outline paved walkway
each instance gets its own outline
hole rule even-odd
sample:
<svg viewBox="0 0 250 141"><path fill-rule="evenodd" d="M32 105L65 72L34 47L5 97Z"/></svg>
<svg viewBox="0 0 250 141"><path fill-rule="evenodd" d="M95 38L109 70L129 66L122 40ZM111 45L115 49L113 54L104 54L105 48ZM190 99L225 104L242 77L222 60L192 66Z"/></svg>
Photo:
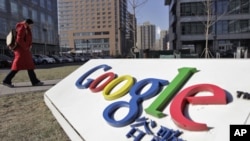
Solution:
<svg viewBox="0 0 250 141"><path fill-rule="evenodd" d="M26 92L39 91L47 90L52 87L61 80L46 80L48 81L44 81L43 80L44 84L43 86L32 86L30 82L23 82L17 83L13 83L15 87L14 88L10 88L1 84L0 85L0 95L11 94Z"/></svg>

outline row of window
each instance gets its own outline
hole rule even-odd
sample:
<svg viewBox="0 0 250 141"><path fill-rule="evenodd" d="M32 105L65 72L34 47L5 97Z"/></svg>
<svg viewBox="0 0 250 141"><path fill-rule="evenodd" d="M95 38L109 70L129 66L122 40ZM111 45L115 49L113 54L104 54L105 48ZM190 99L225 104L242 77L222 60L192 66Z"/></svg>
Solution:
<svg viewBox="0 0 250 141"><path fill-rule="evenodd" d="M79 48L83 48L87 49L85 48L98 49L109 48L109 40L108 38L104 38L102 39L88 39L90 40L82 39L78 39L74 40L75 46L76 48L81 49Z"/></svg>
<svg viewBox="0 0 250 141"><path fill-rule="evenodd" d="M93 1L88 1L92 3L89 3L85 1L65 2L61 1L58 6L59 8L59 12L58 19L61 24L59 26L61 30L68 30L72 27L67 26L74 22L75 23L74 29L78 30L79 29L89 29L98 28L111 28L112 17L111 14L111 2L109 1L104 1L101 5L99 0L98 3L93 3ZM102 5L108 5L108 7L101 7L99 6L104 6Z"/></svg>
<svg viewBox="0 0 250 141"><path fill-rule="evenodd" d="M60 31L72 30L85 29L95 29L95 28L99 29L104 28L112 28L112 25L101 25L103 26L99 25L94 26L96 25L90 25L86 26L80 25L66 24L63 25L60 25L59 30L60 28Z"/></svg>
<svg viewBox="0 0 250 141"><path fill-rule="evenodd" d="M57 30L55 27L54 23L55 20L52 14L58 11L54 11L53 7L57 6L52 4L56 4L55 1L49 0L28 0L32 3L30 4L20 3L20 1L14 0L0 0L0 10L1 14L7 14L12 17L16 20L11 20L1 17L0 18L0 22L1 24L0 29L0 33L5 36L10 29L11 28L15 27L16 23L21 21L16 21L18 20L16 19L24 18L29 18L34 19L35 23L32 29L33 37L33 41L37 43L47 43L56 44L57 42L57 37L54 35L58 35ZM50 14L46 13L46 11L48 11L52 13Z"/></svg>
<svg viewBox="0 0 250 141"><path fill-rule="evenodd" d="M52 0L32 0L32 3L35 4L40 4L41 7L46 8L51 11L52 9ZM40 2L39 3L39 1L40 1Z"/></svg>
<svg viewBox="0 0 250 141"><path fill-rule="evenodd" d="M54 36L58 34L57 33L56 34L54 29L53 31L51 27L47 27L49 28L46 30L45 30L39 26L35 25L32 28L32 33L34 42L47 43L54 44L58 41L56 41L56 36Z"/></svg>
<svg viewBox="0 0 250 141"><path fill-rule="evenodd" d="M39 28L41 27L35 24L32 29L33 39L35 42L39 42L44 43L44 42L51 43L55 43L56 41L55 42L56 37L53 35L57 35L56 34L54 30L51 30L50 26L49 28L48 26L49 30L44 31L43 28ZM1 25L0 28L0 33L1 33L5 35L6 35L9 30L9 25L7 23L9 22L5 19L0 17L0 21ZM13 20L13 24L16 24L16 20L15 23ZM13 26L14 28L14 25Z"/></svg>
<svg viewBox="0 0 250 141"><path fill-rule="evenodd" d="M76 30L81 29L93 29L98 28L96 29L106 28L110 28L113 26L111 25L104 25L102 26L76 26L75 30L76 28Z"/></svg>
<svg viewBox="0 0 250 141"><path fill-rule="evenodd" d="M91 4L85 3L86 4L76 5L75 7L76 9L80 7L86 6L87 7L95 7L100 8L101 6L104 7L111 7L111 3L104 3L100 4L100 3Z"/></svg>
<svg viewBox="0 0 250 141"><path fill-rule="evenodd" d="M250 14L250 4L249 0L221 0L217 1L217 0L215 1L211 1L211 6L207 6L206 2L197 2L181 3L180 8L181 6L181 16L197 16L206 15L209 8L213 13L213 14L217 13L218 15L227 14Z"/></svg>
<svg viewBox="0 0 250 141"><path fill-rule="evenodd" d="M32 0L33 5L34 4L38 4L37 5L39 4L42 8L46 8L50 11L52 11L53 7L52 2L52 0L40 0L40 3L39 0ZM9 2L9 0L0 0L0 9L1 11L5 11L5 12L7 11L6 2ZM17 8L17 2L15 1L10 1L11 7L11 12L16 12Z"/></svg>
<svg viewBox="0 0 250 141"><path fill-rule="evenodd" d="M240 33L250 33L250 20L225 20L221 21L218 21L217 23L210 27L210 31L208 32L212 33L212 32L217 34ZM182 27L182 33L183 35L198 34L204 34L205 32L205 23L199 22L184 22L186 23L182 23L181 29Z"/></svg>
<svg viewBox="0 0 250 141"><path fill-rule="evenodd" d="M11 1L10 3L10 7L11 11L10 11L13 16L18 16L20 12L24 18L31 18L35 21L39 21L39 18L42 23L54 24L53 19L51 15L46 14L43 12L42 11L38 12L37 9L33 8L30 8L30 7L26 5L22 5L21 9L19 9L17 2ZM0 0L0 10L6 12L7 12L5 2L7 0ZM51 1L50 4L51 6ZM47 19L46 17L47 15Z"/></svg>
<svg viewBox="0 0 250 141"><path fill-rule="evenodd" d="M111 2L111 0L80 0L75 2L77 3L75 4L84 3L89 3L92 2L90 3L100 2L104 3L105 2Z"/></svg>
<svg viewBox="0 0 250 141"><path fill-rule="evenodd" d="M78 36L88 36L101 35L109 35L109 31L105 31L101 32L83 32L79 33L75 33L72 35L77 37Z"/></svg>
<svg viewBox="0 0 250 141"><path fill-rule="evenodd" d="M77 39L76 38L75 43L87 43L92 44L90 43L95 44L100 44L109 43L109 38L104 38L100 39L87 39L89 40L81 39Z"/></svg>
<svg viewBox="0 0 250 141"><path fill-rule="evenodd" d="M247 40L218 40L218 44L220 48L220 46L226 46L224 45L230 46L234 48L240 46L245 47L249 47L250 46L250 42Z"/></svg>
<svg viewBox="0 0 250 141"><path fill-rule="evenodd" d="M82 49L87 50L87 48L90 50L99 50L108 49L109 48L109 44L101 44L95 43L97 44L87 44L89 45L85 44L75 44L76 51L77 50L81 50Z"/></svg>
<svg viewBox="0 0 250 141"><path fill-rule="evenodd" d="M77 17L81 19L81 17L83 21L83 17L85 21L96 20L101 20L102 19L103 20L108 19L108 20L112 19L112 16L106 16L108 17L104 16L100 17L101 16L93 17L95 16L90 17L86 17L85 19L84 15L80 15L76 14L76 18ZM60 16L60 20L62 18L66 18L64 16ZM68 15L67 17L69 17Z"/></svg>

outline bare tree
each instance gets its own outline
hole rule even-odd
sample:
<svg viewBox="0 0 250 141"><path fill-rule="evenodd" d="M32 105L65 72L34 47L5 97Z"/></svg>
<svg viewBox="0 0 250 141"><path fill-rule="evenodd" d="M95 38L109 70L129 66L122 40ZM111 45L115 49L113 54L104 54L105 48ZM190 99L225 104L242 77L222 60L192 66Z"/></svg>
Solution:
<svg viewBox="0 0 250 141"><path fill-rule="evenodd" d="M136 46L136 9L141 6L145 4L148 0L128 0L130 5L132 9L133 17L133 21L132 26L133 24L132 28L133 27L132 31L133 29L133 37L134 43L133 47L134 49L138 48Z"/></svg>
<svg viewBox="0 0 250 141"><path fill-rule="evenodd" d="M213 14L212 10L213 12L213 4L212 0L206 0L204 3L206 12L206 16L205 31L205 48L203 52L204 54L205 52L205 58L210 58L210 54L212 57L212 53L211 55L209 49L208 44L209 34L209 30L214 23L215 23L213 19L212 20L213 16L212 14Z"/></svg>
<svg viewBox="0 0 250 141"><path fill-rule="evenodd" d="M223 13L218 14L217 11L217 0L204 0L203 4L204 6L205 13L206 19L203 23L205 27L205 47L201 55L201 57L204 53L204 57L207 58L213 57L209 49L208 43L210 34L211 34L211 29L215 24L215 28L216 26L216 24L227 12L227 10L223 11ZM228 6L231 0L228 0L228 2L226 6ZM217 28L216 28L215 29L215 34L216 34L217 30ZM214 36L216 40L216 35L214 35ZM213 41L215 42L217 41Z"/></svg>

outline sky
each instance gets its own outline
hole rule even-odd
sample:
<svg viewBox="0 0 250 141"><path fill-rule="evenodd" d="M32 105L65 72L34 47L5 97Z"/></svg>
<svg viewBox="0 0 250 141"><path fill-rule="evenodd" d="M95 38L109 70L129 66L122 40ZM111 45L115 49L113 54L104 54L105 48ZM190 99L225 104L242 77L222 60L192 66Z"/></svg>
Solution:
<svg viewBox="0 0 250 141"><path fill-rule="evenodd" d="M152 24L156 25L157 35L159 36L160 29L161 30L168 30L169 24L169 19L168 21L169 15L169 13L168 6L165 6L164 4L164 0L147 0L147 2L143 5L140 6L136 8L136 11L137 25L141 25L145 22L149 21ZM146 0L137 0L138 2L139 3L140 3Z"/></svg>

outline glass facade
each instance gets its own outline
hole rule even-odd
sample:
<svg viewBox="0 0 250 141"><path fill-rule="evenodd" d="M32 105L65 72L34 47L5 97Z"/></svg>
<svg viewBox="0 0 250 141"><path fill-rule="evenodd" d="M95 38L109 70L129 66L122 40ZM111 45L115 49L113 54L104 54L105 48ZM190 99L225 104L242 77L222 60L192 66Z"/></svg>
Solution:
<svg viewBox="0 0 250 141"><path fill-rule="evenodd" d="M211 33L215 34L215 25L217 26L216 29L217 34L221 34L236 33L250 33L250 20L220 20L216 22L210 29L209 33ZM182 28L182 35L190 35L199 34L203 35L205 32L205 24L202 22L183 22L181 26Z"/></svg>
<svg viewBox="0 0 250 141"><path fill-rule="evenodd" d="M211 25L209 33L213 33L217 32L217 34L239 33L241 33L250 32L250 21L248 20L220 20L219 18L226 15L245 14L250 14L250 4L249 0L235 0L231 1L227 0L217 0L215 3L215 1L211 3L212 5L211 10L213 11L213 15L218 17L216 18L218 19L211 19L211 21L215 23ZM181 6L181 11L180 15L183 17L188 16L194 16L198 19L202 16L206 15L206 9L205 2L190 2L186 3L181 3L180 8ZM202 22L186 22L182 23L181 28L182 26L182 33L183 35L194 34L203 34L205 33L204 29L205 27L206 21Z"/></svg>
<svg viewBox="0 0 250 141"><path fill-rule="evenodd" d="M250 4L249 0L217 0L210 3L212 4L211 9L215 15L216 12L218 14L216 15L228 14L226 15L239 14L249 14L250 12ZM184 3L181 3L180 8L181 12L181 16L196 16L205 15L207 14L206 10L207 6L206 7L206 2L188 2Z"/></svg>
<svg viewBox="0 0 250 141"><path fill-rule="evenodd" d="M180 1L170 0L165 0L166 4L170 6L170 20L169 34L170 48L173 49L179 49L187 45L191 45L195 46L197 53L201 53L204 49L205 43L205 35L206 27L209 27L208 40L208 47L212 50L210 51L215 51L219 48L225 46L230 46L234 49L240 46L244 47L250 50L250 0L211 0L210 2L211 6L207 6L205 0L184 0ZM210 17L207 21L207 13L208 9L211 11Z"/></svg>
<svg viewBox="0 0 250 141"><path fill-rule="evenodd" d="M27 18L29 18L33 19L34 23L35 23L32 30L33 38L33 48L37 50L36 51L37 53L44 49L43 48L46 40L46 45L48 49L47 52L41 52L43 53L50 54L55 47L58 47L58 42L59 44L58 38L57 5L57 1L51 0L0 0L0 24L1 22L0 31L0 53L3 52L1 48L5 47L5 39L8 32L11 28L15 27L16 23L21 21ZM48 23L47 26L47 31L49 32L44 33L44 23Z"/></svg>

